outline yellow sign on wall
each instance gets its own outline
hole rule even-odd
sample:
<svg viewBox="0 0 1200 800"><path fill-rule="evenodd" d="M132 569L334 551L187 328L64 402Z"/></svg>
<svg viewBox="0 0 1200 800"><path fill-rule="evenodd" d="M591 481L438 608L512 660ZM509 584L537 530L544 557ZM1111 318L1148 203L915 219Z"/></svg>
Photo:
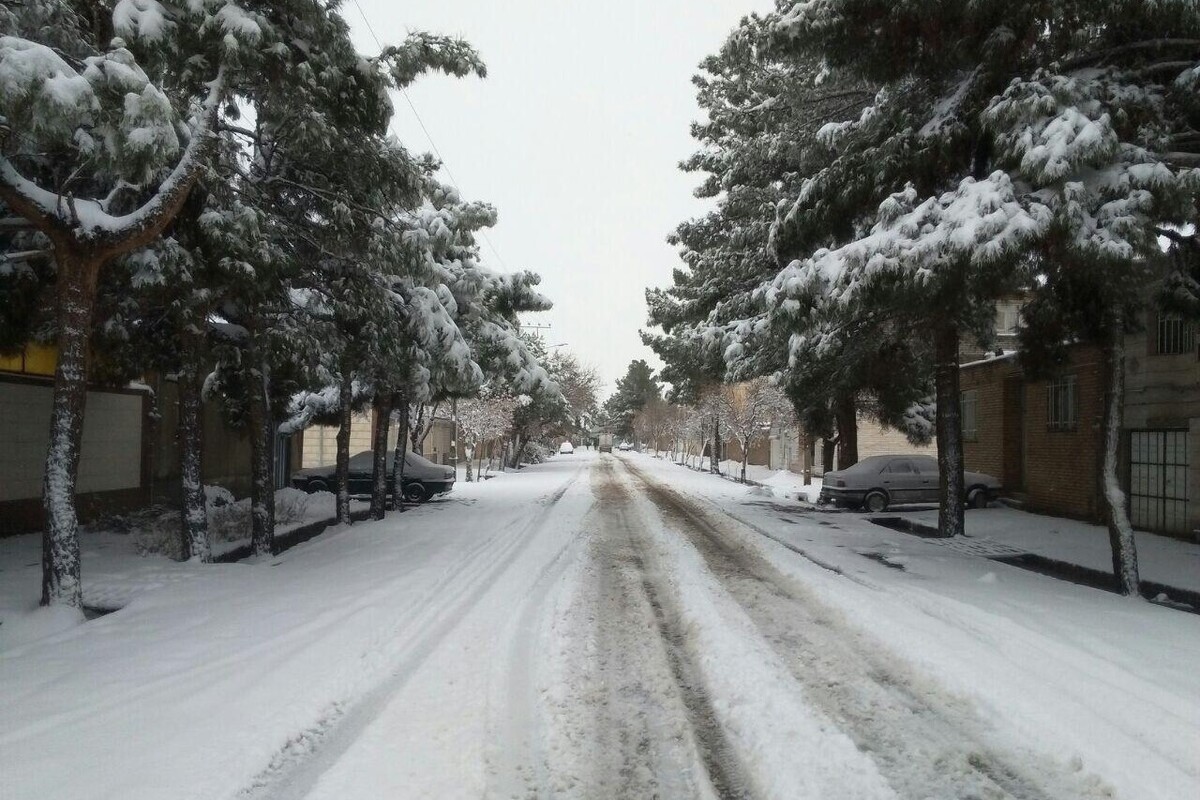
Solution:
<svg viewBox="0 0 1200 800"><path fill-rule="evenodd" d="M54 376L57 360L57 350L54 346L29 343L21 351L13 355L5 355L0 352L0 372L6 372L42 376Z"/></svg>

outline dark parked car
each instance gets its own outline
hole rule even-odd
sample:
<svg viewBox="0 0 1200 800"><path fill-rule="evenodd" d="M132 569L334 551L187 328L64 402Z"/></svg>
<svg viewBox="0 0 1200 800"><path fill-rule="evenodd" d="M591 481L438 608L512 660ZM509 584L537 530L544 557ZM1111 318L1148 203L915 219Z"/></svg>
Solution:
<svg viewBox="0 0 1200 800"><path fill-rule="evenodd" d="M820 500L841 506L860 507L871 512L883 511L891 505L939 502L939 473L936 459L928 456L871 456L844 470L828 472L824 475ZM968 505L981 508L999 495L1000 483L996 478L982 473L966 472L964 476Z"/></svg>
<svg viewBox="0 0 1200 800"><path fill-rule="evenodd" d="M451 491L455 480L455 470L450 467L438 465L415 453L407 452L405 456L405 466L402 481L402 492L404 499L410 502L422 502L435 495ZM293 486L307 492L336 491L336 466L321 466L300 470L294 473L291 480ZM349 489L351 495L371 495L373 475L373 455L371 451L364 451L351 457L349 465ZM392 470L394 451L388 451L387 456L387 479L390 487L394 474Z"/></svg>

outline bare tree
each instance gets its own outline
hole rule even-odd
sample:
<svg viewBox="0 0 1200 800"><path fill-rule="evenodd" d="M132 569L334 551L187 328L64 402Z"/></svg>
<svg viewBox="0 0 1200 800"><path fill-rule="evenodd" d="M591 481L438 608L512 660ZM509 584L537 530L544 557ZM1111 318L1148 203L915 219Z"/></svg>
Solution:
<svg viewBox="0 0 1200 800"><path fill-rule="evenodd" d="M731 434L739 443L741 450L741 464L740 481L745 483L747 479L747 468L751 446L767 437L773 423L788 412L788 404L783 394L769 379L761 377L743 383L723 386L718 394L723 409L725 423Z"/></svg>

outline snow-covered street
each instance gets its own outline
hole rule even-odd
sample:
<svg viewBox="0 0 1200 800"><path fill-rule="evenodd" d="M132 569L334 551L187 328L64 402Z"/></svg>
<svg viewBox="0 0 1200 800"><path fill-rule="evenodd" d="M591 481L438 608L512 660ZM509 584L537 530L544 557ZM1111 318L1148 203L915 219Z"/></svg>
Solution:
<svg viewBox="0 0 1200 800"><path fill-rule="evenodd" d="M734 483L643 455L581 452L480 483L462 484L446 499L385 521L335 529L272 560L208 567L141 594L117 613L0 652L0 797L132 798L624 797L1181 798L1200 791L1200 692L1192 667L1200 656L1200 618L983 560L873 525L857 514L807 514Z"/></svg>

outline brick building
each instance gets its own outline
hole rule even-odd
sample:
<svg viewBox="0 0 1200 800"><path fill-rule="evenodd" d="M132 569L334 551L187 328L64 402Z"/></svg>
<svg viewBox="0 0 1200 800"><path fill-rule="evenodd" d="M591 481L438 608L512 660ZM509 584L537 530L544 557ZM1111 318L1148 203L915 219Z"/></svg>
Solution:
<svg viewBox="0 0 1200 800"><path fill-rule="evenodd" d="M975 361L960 367L966 468L995 475L1002 481L1005 495L1023 501L1030 510L1094 521L1103 519L1099 471L1103 456L1101 434L1106 385L1103 354L1096 346L1078 345L1069 348L1069 360L1052 380L1031 381L1023 374L1016 354ZM1118 474L1128 498L1130 518L1136 528L1187 538L1200 538L1200 471L1193 462L1200 451L1200 373L1195 326L1177 319L1150 315L1142 332L1127 337L1125 412Z"/></svg>
<svg viewBox="0 0 1200 800"><path fill-rule="evenodd" d="M1051 380L1030 381L1025 377L1015 354L971 362L961 367L960 386L962 394L964 456L967 469L991 474L1000 480L1007 496L1023 501L1030 510L1090 520L1100 517L1099 472L1104 393L1104 365L1101 353L1092 346L1070 347L1068 361Z"/></svg>

